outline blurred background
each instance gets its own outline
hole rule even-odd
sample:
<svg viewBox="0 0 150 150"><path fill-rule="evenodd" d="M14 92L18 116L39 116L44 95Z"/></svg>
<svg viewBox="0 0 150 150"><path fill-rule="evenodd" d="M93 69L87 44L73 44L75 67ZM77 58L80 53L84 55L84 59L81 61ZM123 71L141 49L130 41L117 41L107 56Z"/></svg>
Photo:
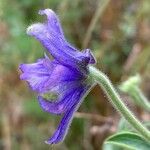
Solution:
<svg viewBox="0 0 150 150"><path fill-rule="evenodd" d="M115 132L117 130L120 117L111 105L100 87L96 86L87 97L76 114L68 134L64 142L55 146L46 145L44 142L55 130L59 122L59 117L51 115L42 111L39 106L34 93L28 88L26 83L20 80L18 66L21 63L32 63L37 59L43 57L43 47L33 38L26 36L26 28L31 24L35 22L42 22L45 18L38 15L38 9L51 8L59 15L67 40L80 49L90 48L95 55L97 62L96 66L108 75L117 89L124 101L140 119L145 121L150 119L149 114L134 104L129 96L118 89L119 85L130 76L139 73L142 78L141 88L145 95L150 98L150 0L62 0L0 0L0 150L46 150L50 149L67 150L101 150L104 139Z"/></svg>

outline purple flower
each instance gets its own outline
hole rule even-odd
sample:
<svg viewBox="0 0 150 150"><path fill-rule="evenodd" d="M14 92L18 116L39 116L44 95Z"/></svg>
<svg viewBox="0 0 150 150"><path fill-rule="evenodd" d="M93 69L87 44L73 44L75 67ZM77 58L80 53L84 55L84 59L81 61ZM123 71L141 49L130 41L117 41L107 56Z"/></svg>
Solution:
<svg viewBox="0 0 150 150"><path fill-rule="evenodd" d="M48 144L55 144L63 140L67 132L73 118L73 115L80 105L84 97L93 85L93 83L88 75L88 64L94 64L95 60L89 49L83 50L82 52L78 50L72 46L66 41L57 16L51 9L40 10L39 13L41 15L46 15L48 20L44 23L37 23L30 26L27 30L27 34L32 36L39 40L48 52L52 55L54 59L50 60L48 56L44 58L37 60L37 62L30 64L21 64L20 67L22 73L20 77L22 80L26 80L33 91L37 92L38 96L38 100L41 107L46 112L55 114L63 116L57 129L53 135L45 142Z"/></svg>

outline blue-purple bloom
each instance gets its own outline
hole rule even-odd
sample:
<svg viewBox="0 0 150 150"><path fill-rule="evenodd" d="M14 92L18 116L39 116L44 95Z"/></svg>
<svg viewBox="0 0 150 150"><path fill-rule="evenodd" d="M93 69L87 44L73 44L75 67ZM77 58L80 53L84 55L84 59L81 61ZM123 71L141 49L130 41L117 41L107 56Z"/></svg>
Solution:
<svg viewBox="0 0 150 150"><path fill-rule="evenodd" d="M80 105L85 95L93 85L93 82L89 79L88 72L88 64L94 64L95 60L92 54L89 49L86 49L81 52L68 43L65 38L58 18L54 12L50 9L40 10L39 13L41 15L46 15L48 20L44 23L37 23L30 26L27 30L27 34L34 37L41 42L44 47L52 56L54 60L52 60L47 56L38 60L34 63L30 64L21 64L20 67L22 73L20 77L22 80L26 80L32 89L33 91L37 92L38 96L38 100L40 105L42 109L46 112L63 116L57 129L53 135L45 142L48 144L55 144L59 142L63 141L64 138L67 132L73 118L73 115Z"/></svg>

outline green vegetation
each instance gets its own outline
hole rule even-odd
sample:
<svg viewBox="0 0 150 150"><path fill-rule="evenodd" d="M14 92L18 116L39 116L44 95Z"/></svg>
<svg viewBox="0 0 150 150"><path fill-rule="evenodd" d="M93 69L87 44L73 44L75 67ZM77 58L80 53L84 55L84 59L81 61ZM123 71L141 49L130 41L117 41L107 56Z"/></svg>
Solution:
<svg viewBox="0 0 150 150"><path fill-rule="evenodd" d="M146 98L147 102L150 97L150 24L150 0L144 0L139 1L135 0L106 0L99 1L95 0L29 0L0 0L0 149L15 150L42 150L52 149L61 150L101 150L104 142L108 138L106 143L116 142L117 137L122 135L122 141L119 143L123 145L127 137L126 133L121 134L117 133L109 138L107 137L116 132L120 117L116 111L112 108L102 90L97 86L92 90L82 105L79 110L79 114L75 116L69 133L64 142L58 145L48 146L43 142L54 132L60 117L51 115L42 111L33 93L26 87L26 83L20 80L18 67L20 63L31 63L44 56L43 51L44 48L33 38L26 35L26 29L30 24L44 20L37 13L39 9L50 8L57 12L61 21L65 31L65 35L69 41L79 49L90 48L93 52L97 60L97 67L107 74L115 86L120 85L131 76L136 74L140 74L141 80L138 87ZM143 110L139 103L135 100L136 96L131 90L125 94L120 92L122 98L125 102L130 107L140 120L147 122L149 118L148 111ZM129 138L134 137L144 143L140 137L134 133L129 133ZM52 95L45 95L45 97L58 97L54 92ZM94 24L90 27L93 18L96 19ZM87 32L90 32L90 37L87 38ZM113 150L111 145L107 150ZM131 147L134 142L131 139Z"/></svg>

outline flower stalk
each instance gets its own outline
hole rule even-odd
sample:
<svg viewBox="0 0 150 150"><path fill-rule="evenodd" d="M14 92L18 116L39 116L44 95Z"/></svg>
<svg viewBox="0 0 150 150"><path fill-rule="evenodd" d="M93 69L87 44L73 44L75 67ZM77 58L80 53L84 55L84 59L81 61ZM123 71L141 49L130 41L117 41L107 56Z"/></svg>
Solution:
<svg viewBox="0 0 150 150"><path fill-rule="evenodd" d="M106 75L94 67L92 66L90 66L89 69L90 76L94 78L97 83L100 84L106 94L110 100L110 101L113 105L120 113L130 124L133 128L137 130L143 137L145 140L150 141L150 131L148 131L148 129L143 126L140 122L132 113L123 102L110 81Z"/></svg>
<svg viewBox="0 0 150 150"><path fill-rule="evenodd" d="M140 102L140 106L144 108L145 109L150 112L150 104L148 100L143 93L140 88L136 87L132 90L134 90L133 97L136 99L138 99L136 100Z"/></svg>
<svg viewBox="0 0 150 150"><path fill-rule="evenodd" d="M140 88L141 79L140 75L137 74L137 75L131 77L127 80L122 83L119 87L119 88L121 91L126 93L131 96L132 99L134 103L138 105L140 107L141 107L150 112L150 103L148 99L147 99L143 93Z"/></svg>

